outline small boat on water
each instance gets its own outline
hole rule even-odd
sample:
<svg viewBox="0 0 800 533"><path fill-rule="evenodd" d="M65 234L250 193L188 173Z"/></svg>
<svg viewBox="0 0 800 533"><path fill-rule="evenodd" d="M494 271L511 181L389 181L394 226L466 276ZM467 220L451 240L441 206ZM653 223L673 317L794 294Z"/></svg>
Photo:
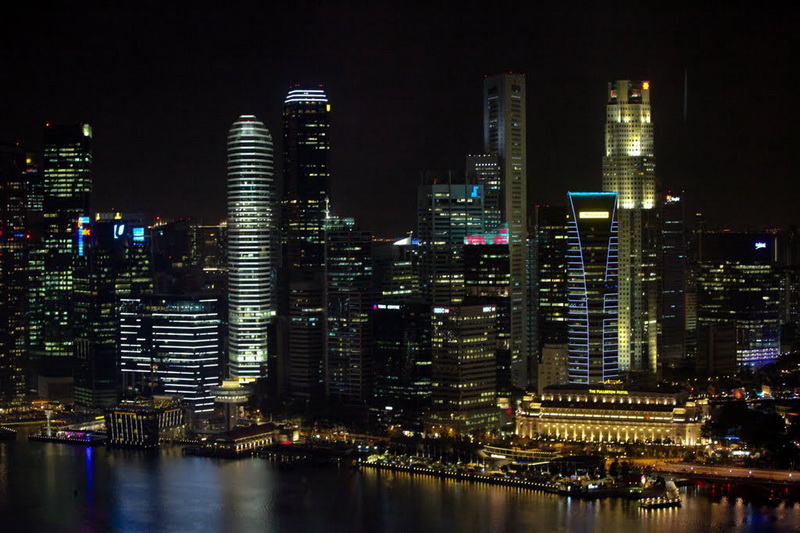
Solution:
<svg viewBox="0 0 800 533"><path fill-rule="evenodd" d="M677 487L674 481L667 481L665 493L663 496L643 498L639 502L641 509L652 509L676 507L681 507L681 498Z"/></svg>

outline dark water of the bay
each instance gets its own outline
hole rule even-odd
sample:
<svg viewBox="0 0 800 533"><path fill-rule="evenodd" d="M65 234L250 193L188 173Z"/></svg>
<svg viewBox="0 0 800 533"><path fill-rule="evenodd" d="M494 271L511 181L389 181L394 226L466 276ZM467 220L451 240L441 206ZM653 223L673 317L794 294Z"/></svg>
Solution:
<svg viewBox="0 0 800 533"><path fill-rule="evenodd" d="M21 441L0 444L0 532L99 531L184 532L296 531L307 532L421 532L602 531L613 532L660 531L681 533L723 531L800 531L800 504L758 505L734 498L710 496L706 489L684 489L682 508L643 511L634 503L617 499L588 502L526 490L453 481L423 476L333 467L286 471L263 459L223 460L183 456L178 448L167 448L153 455L140 452Z"/></svg>

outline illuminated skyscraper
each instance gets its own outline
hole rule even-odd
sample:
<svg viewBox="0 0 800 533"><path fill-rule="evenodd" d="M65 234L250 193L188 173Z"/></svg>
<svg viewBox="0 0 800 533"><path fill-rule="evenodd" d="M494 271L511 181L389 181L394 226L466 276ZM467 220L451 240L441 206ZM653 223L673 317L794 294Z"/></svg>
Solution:
<svg viewBox="0 0 800 533"><path fill-rule="evenodd" d="M248 382L266 376L268 357L268 328L275 311L273 285L276 252L275 187L273 177L273 152L271 135L264 125L252 115L243 115L233 124L228 137L228 255L229 319L228 349L231 377L242 382Z"/></svg>
<svg viewBox="0 0 800 533"><path fill-rule="evenodd" d="M659 251L661 278L661 309L660 316L662 336L661 349L661 364L664 369L678 369L686 363L686 303L687 281L687 258L686 237L684 221L684 203L681 195L668 194L661 197L661 244Z"/></svg>
<svg viewBox="0 0 800 533"><path fill-rule="evenodd" d="M545 345L550 344L560 345L566 343L567 317L567 303L566 299L567 271L566 259L567 241L567 208L562 206L536 205L534 214L533 241L535 270L533 308L531 312L534 318L535 338L538 344L533 351L540 356Z"/></svg>
<svg viewBox="0 0 800 533"><path fill-rule="evenodd" d="M418 188L418 232L420 240L420 257L422 292L425 300L434 305L459 305L464 299L464 278L463 249L465 240L469 235L484 234L483 186L457 182L449 172L446 177L428 176L425 183Z"/></svg>
<svg viewBox="0 0 800 533"><path fill-rule="evenodd" d="M120 368L125 392L129 395L165 394L181 396L194 414L206 415L214 412L214 401L212 389L220 384L221 339L218 299L201 296L162 296L122 299L120 315Z"/></svg>
<svg viewBox="0 0 800 533"><path fill-rule="evenodd" d="M499 398L511 398L514 393L510 344L509 249L507 242L507 233L497 233L499 234L475 235L467 237L467 244L463 247L464 265L464 279L466 294L463 305L489 305L496 309L495 315L497 320L495 330L497 343L496 354L496 390ZM502 243L495 244L495 238Z"/></svg>
<svg viewBox="0 0 800 533"><path fill-rule="evenodd" d="M428 304L418 302L414 303L404 303L373 304L372 308L373 356L375 368L375 387L374 404L385 413L387 422L416 423L420 421L420 416L430 404L431 386L431 353L430 349L431 333L430 328L431 308Z"/></svg>
<svg viewBox="0 0 800 533"><path fill-rule="evenodd" d="M44 229L42 243L44 265L40 282L42 334L38 346L33 347L43 358L40 370L43 374L56 375L72 375L72 357L74 353L73 284L75 261L80 252L78 245L80 235L84 230L78 220L90 214L90 197L92 189L92 128L87 124L63 125L46 124L44 134L44 147L42 167L44 184Z"/></svg>
<svg viewBox="0 0 800 533"><path fill-rule="evenodd" d="M286 346L282 348L287 352L285 368L288 391L292 397L308 400L322 395L323 390L325 339L325 273L323 268L304 268L292 273L288 296L289 306L284 337Z"/></svg>
<svg viewBox="0 0 800 533"><path fill-rule="evenodd" d="M701 240L697 278L698 355L697 360L698 371L714 375L733 374L743 366L758 368L777 360L781 353L781 334L780 319L783 290L780 270L781 254L779 236L772 233L703 232Z"/></svg>
<svg viewBox="0 0 800 533"><path fill-rule="evenodd" d="M290 396L308 400L322 392L324 379L323 366L324 339L325 243L324 227L330 192L329 153L329 123L330 105L322 88L303 88L296 86L291 88L284 102L283 117L283 155L284 177L281 210L281 233L282 255L278 301L280 340L279 347L283 363L277 365L287 373L282 380L286 385Z"/></svg>
<svg viewBox="0 0 800 533"><path fill-rule="evenodd" d="M507 73L484 78L483 89L484 125L484 151L489 154L495 154L499 157L500 175L500 217L503 223L508 223L510 270L510 285L509 289L511 310L510 315L512 371L515 386L523 388L527 385L528 332L527 299L527 264L528 260L527 241L527 200L526 85L524 75Z"/></svg>
<svg viewBox="0 0 800 533"><path fill-rule="evenodd" d="M619 361L621 370L654 374L659 371L657 314L658 310L658 294L657 245L659 233L656 205L656 182L653 131L650 102L650 84L646 81L618 80L608 83L608 101L606 111L606 148L603 160L603 191L618 193L619 251Z"/></svg>
<svg viewBox="0 0 800 533"><path fill-rule="evenodd" d="M569 193L567 257L568 337L568 376L571 383L588 384L617 379L619 375L619 367L617 347L618 328L617 319L618 314L617 227L617 195L613 193Z"/></svg>
<svg viewBox="0 0 800 533"><path fill-rule="evenodd" d="M32 178L38 178L38 173L32 171L29 156L17 145L0 145L0 402L10 402L21 399L25 389L23 366L28 347L29 312L28 295L30 284L29 253L31 245L28 208L30 204L28 198L32 192Z"/></svg>
<svg viewBox="0 0 800 533"><path fill-rule="evenodd" d="M372 266L372 233L358 230L353 219L339 218L329 218L327 222L325 253L326 263L326 285L325 388L327 396L349 404L362 404L372 396L373 377L371 312L374 299L374 284Z"/></svg>
<svg viewBox="0 0 800 533"><path fill-rule="evenodd" d="M499 418L499 411L496 405L496 356L497 344L495 327L497 322L496 307L489 305L470 305L466 306L433 307L431 316L432 384L432 409L429 432L434 434L469 433L478 429L485 430L496 425Z"/></svg>
<svg viewBox="0 0 800 533"><path fill-rule="evenodd" d="M504 223L501 212L501 204L504 200L501 187L501 171L499 158L498 154L472 154L467 156L466 163L466 183L483 186L484 222L485 231L497 231Z"/></svg>
<svg viewBox="0 0 800 533"><path fill-rule="evenodd" d="M115 404L118 398L119 304L120 299L152 293L153 286L150 259L149 237L140 217L127 215L124 219L120 213L100 213L92 220L80 219L81 231L77 244L78 250L73 281L74 293L75 368L74 375L76 404L86 407L105 407Z"/></svg>
<svg viewBox="0 0 800 533"><path fill-rule="evenodd" d="M328 135L330 123L329 119L330 105L322 88L310 89L295 87L290 90L285 100L283 115L284 181L281 221L284 245L284 265L291 267L321 267L324 262L324 224L330 188L329 157L330 147Z"/></svg>

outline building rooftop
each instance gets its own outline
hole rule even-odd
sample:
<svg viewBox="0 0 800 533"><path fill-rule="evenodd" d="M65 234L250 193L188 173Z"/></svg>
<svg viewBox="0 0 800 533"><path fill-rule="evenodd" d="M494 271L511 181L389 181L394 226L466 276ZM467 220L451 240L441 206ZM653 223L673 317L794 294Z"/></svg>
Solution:
<svg viewBox="0 0 800 533"><path fill-rule="evenodd" d="M280 427L272 422L268 423L238 428L211 438L210 440L218 442L230 442L254 437L274 431Z"/></svg>

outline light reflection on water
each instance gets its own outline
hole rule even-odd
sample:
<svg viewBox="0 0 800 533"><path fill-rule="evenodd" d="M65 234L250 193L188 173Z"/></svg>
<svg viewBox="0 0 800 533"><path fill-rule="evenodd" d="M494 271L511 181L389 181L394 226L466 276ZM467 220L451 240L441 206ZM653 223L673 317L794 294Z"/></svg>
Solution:
<svg viewBox="0 0 800 533"><path fill-rule="evenodd" d="M246 459L233 461L184 456L174 447L155 454L22 441L0 444L0 511L4 520L2 531L101 530L124 531L386 531L390 532L457 531L670 531L682 533L705 531L789 530L800 528L800 505L783 503L772 507L755 505L730 496L709 497L709 490L686 490L682 508L641 511L636 503L618 499L583 501L511 487L482 485L402 473L327 468L280 471L263 459Z"/></svg>

